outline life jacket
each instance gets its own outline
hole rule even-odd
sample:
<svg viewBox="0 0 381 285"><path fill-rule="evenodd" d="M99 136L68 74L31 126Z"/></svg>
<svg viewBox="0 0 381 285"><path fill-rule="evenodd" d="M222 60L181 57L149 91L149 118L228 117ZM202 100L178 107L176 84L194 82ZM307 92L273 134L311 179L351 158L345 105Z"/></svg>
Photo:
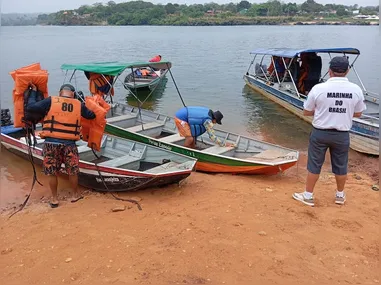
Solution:
<svg viewBox="0 0 381 285"><path fill-rule="evenodd" d="M210 109L209 108L194 106L190 106L192 107L184 107L177 111L175 115L177 118L188 123L190 127L191 133L193 137L197 137L201 135L206 132L206 130L203 124L207 120L212 120L212 117L210 113Z"/></svg>
<svg viewBox="0 0 381 285"><path fill-rule="evenodd" d="M44 118L42 132L40 132L40 137L43 138L49 137L54 138L70 140L76 141L80 139L81 125L81 103L76 99L68 98L57 96L52 96L50 109L48 113Z"/></svg>
<svg viewBox="0 0 381 285"><path fill-rule="evenodd" d="M38 92L39 96L37 97L37 101L41 100L48 97L48 74L46 70L41 70L41 67L39 63L35 63L10 72L10 76L11 75L15 82L13 91L14 117L14 127L26 127L26 121L36 124L41 120L34 120L31 122L32 117L26 118L28 117L25 111L27 102L31 91L29 87L31 82L36 85Z"/></svg>
<svg viewBox="0 0 381 285"><path fill-rule="evenodd" d="M142 75L144 76L148 76L150 73L150 71L146 69L141 69L143 70L140 70Z"/></svg>
<svg viewBox="0 0 381 285"><path fill-rule="evenodd" d="M92 94L95 95L97 94L101 96L111 94L113 97L114 93L114 88L111 88L110 84L113 84L114 76L98 74L99 73L90 73L89 80L89 89Z"/></svg>
<svg viewBox="0 0 381 285"><path fill-rule="evenodd" d="M271 62L271 63L267 70L270 75L274 70L274 65L272 61Z"/></svg>
<svg viewBox="0 0 381 285"><path fill-rule="evenodd" d="M90 120L83 118L81 123L82 127L81 134L84 141L88 142L87 145L95 150L100 151L101 144L104 131L106 125L106 121L105 117L107 113L110 109L110 105L106 103L102 97L98 95L91 97L90 96L86 97L86 100L85 104L88 109L95 113L96 119Z"/></svg>
<svg viewBox="0 0 381 285"><path fill-rule="evenodd" d="M156 55L156 56L150 59L149 62L160 62L161 61L161 57L158 55Z"/></svg>
<svg viewBox="0 0 381 285"><path fill-rule="evenodd" d="M300 76L298 80L298 91L303 94L305 93L305 85L304 83L308 76L309 69L308 64L306 61L302 61L302 63L300 69Z"/></svg>

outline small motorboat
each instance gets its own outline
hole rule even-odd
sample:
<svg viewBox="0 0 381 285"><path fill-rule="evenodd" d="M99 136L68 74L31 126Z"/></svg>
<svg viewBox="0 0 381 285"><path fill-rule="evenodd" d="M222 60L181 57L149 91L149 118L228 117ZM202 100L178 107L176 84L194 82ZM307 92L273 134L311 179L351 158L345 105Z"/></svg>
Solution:
<svg viewBox="0 0 381 285"><path fill-rule="evenodd" d="M79 178L79 184L84 187L103 192L134 191L147 188L163 186L171 184L178 183L189 176L194 168L196 163L196 159L179 154L160 148L129 140L104 134L100 151L94 151L88 147L86 142L82 141L77 142L80 159L79 165L80 169ZM29 147L26 140L24 128L13 128L8 126L3 134L3 128L1 135L1 142L3 146L11 152L27 159L29 155ZM37 136L37 145L34 147L30 147L35 162L42 165L43 159L42 149L44 140ZM61 174L66 174L63 169Z"/></svg>

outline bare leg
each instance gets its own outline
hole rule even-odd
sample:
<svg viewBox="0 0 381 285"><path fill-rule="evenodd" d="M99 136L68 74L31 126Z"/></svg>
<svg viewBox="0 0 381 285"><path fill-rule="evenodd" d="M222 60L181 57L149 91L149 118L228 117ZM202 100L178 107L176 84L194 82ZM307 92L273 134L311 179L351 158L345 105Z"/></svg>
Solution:
<svg viewBox="0 0 381 285"><path fill-rule="evenodd" d="M345 183L346 183L347 175L335 175L337 187L337 191L340 192L344 191Z"/></svg>
<svg viewBox="0 0 381 285"><path fill-rule="evenodd" d="M49 186L52 193L52 198L51 203L54 204L58 204L57 190L58 184L58 179L56 175L50 175L49 178Z"/></svg>
<svg viewBox="0 0 381 285"><path fill-rule="evenodd" d="M195 142L193 137L186 137L185 139L184 146L190 148L194 149L195 147Z"/></svg>
<svg viewBox="0 0 381 285"><path fill-rule="evenodd" d="M308 192L313 193L314 188L319 178L319 174L313 174L309 172L308 173L306 183L306 191Z"/></svg>
<svg viewBox="0 0 381 285"><path fill-rule="evenodd" d="M81 196L78 190L78 175L69 175L69 181L71 185L73 191L73 195L72 202L77 200L82 197Z"/></svg>

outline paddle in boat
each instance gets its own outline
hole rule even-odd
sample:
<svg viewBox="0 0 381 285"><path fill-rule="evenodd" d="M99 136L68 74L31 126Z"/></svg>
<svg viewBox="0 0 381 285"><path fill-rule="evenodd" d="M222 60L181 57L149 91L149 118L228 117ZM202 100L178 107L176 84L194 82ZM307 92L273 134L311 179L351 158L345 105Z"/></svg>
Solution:
<svg viewBox="0 0 381 285"><path fill-rule="evenodd" d="M312 116L303 116L303 105L308 95L308 91L316 84L327 81L328 70L323 75L322 70L323 64L322 57L326 57L328 62L333 55L341 54L345 56L354 58L350 64L350 68L356 76L363 91L364 96L367 109L360 118L354 118L352 127L350 131L350 136L351 142L350 147L358 152L378 156L379 154L379 94L367 90L360 78L355 68L354 64L360 55L360 51L355 48L301 49L281 48L274 48L270 49L257 49L251 52L254 57L250 64L248 70L244 76L244 80L249 87L280 105L299 117L312 124ZM308 67L303 69L303 59ZM298 65L300 60L302 61L302 66ZM269 68L265 63L270 62Z"/></svg>
<svg viewBox="0 0 381 285"><path fill-rule="evenodd" d="M178 134L173 117L131 106L126 104L112 103L111 108L107 114L107 121L105 132L113 135L158 147L197 159L196 170L211 173L259 174L275 174L285 171L297 163L299 154L298 151L280 146L261 141L245 136L222 130L217 127L216 134L223 142L229 142L235 144L235 147L221 147L216 145L211 141L206 133L197 138L197 149L192 149L184 147L184 138ZM115 77L114 83L124 70L137 65L134 63L116 63L65 64L60 67L65 71L73 70L72 79L77 71L96 73ZM110 95L111 94L104 94L106 99ZM145 63L139 63L144 67ZM175 85L178 90L175 80Z"/></svg>

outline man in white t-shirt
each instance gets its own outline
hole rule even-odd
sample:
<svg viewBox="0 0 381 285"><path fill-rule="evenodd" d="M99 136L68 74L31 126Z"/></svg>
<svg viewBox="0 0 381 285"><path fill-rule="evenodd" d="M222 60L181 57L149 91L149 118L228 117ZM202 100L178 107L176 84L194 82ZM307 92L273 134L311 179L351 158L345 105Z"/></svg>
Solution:
<svg viewBox="0 0 381 285"><path fill-rule="evenodd" d="M332 59L330 63L329 72L330 78L326 82L315 85L309 93L304 105L303 115L308 116L313 116L313 129L310 135L308 151L308 160L307 167L308 173L306 182L305 191L301 193L294 193L293 198L307 205L314 206L313 190L321 172L321 168L324 162L327 149L329 148L331 159L332 171L335 175L337 186L335 201L336 204L344 205L346 199L344 188L347 177L347 171L349 147L350 143L349 132L352 126L352 121L353 117L360 117L362 113L366 108L364 101L364 96L360 87L355 84L350 82L346 77L349 71L349 62L346 56L339 56Z"/></svg>

